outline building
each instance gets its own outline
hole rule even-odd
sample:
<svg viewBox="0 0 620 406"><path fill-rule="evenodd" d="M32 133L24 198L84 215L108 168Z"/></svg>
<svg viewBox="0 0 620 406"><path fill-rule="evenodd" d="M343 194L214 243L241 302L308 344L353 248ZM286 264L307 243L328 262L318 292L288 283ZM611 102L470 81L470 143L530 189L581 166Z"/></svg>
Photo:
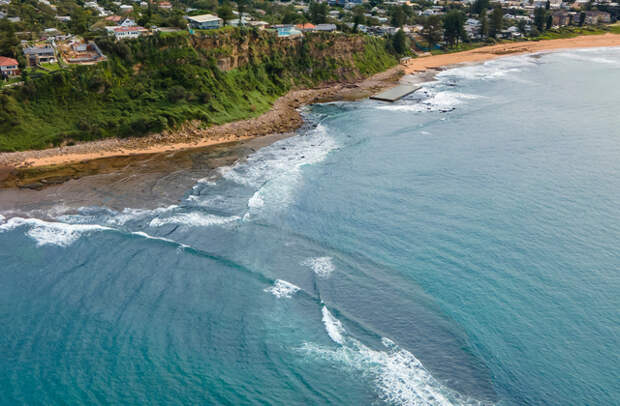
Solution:
<svg viewBox="0 0 620 406"><path fill-rule="evenodd" d="M568 12L564 10L559 10L561 11L556 11L551 14L552 16L552 25L555 26L563 26L570 25L571 23L571 13Z"/></svg>
<svg viewBox="0 0 620 406"><path fill-rule="evenodd" d="M308 23L304 23L302 24L298 24L296 25L296 29L300 30L303 32L307 32L312 31L316 28L314 24Z"/></svg>
<svg viewBox="0 0 620 406"><path fill-rule="evenodd" d="M159 2L158 6L160 9L164 9L169 10L173 7L171 3L167 1L161 1L163 2Z"/></svg>
<svg viewBox="0 0 620 406"><path fill-rule="evenodd" d="M147 33L148 31L146 28L138 26L124 27L119 26L117 27L106 27L109 34L114 35L116 40L137 38Z"/></svg>
<svg viewBox="0 0 620 406"><path fill-rule="evenodd" d="M186 17L191 27L197 29L216 29L222 27L223 23L222 19L216 16L209 14L203 14L205 15L191 16Z"/></svg>
<svg viewBox="0 0 620 406"><path fill-rule="evenodd" d="M585 11L585 25L592 25L606 23L611 23L611 17L608 12L600 11Z"/></svg>
<svg viewBox="0 0 620 406"><path fill-rule="evenodd" d="M0 79L8 78L9 77L16 76L20 74L19 70L18 61L12 58L0 56Z"/></svg>
<svg viewBox="0 0 620 406"><path fill-rule="evenodd" d="M104 17L104 21L112 22L117 24L121 22L123 17L115 15L112 15L105 18Z"/></svg>
<svg viewBox="0 0 620 406"><path fill-rule="evenodd" d="M44 46L36 46L24 48L24 54L27 60L29 66L35 66L41 63L51 63L56 62L56 56L54 48L48 45Z"/></svg>
<svg viewBox="0 0 620 406"><path fill-rule="evenodd" d="M335 24L319 24L315 26L314 31L328 32L332 32L337 30L337 28Z"/></svg>
<svg viewBox="0 0 620 406"><path fill-rule="evenodd" d="M137 26L136 22L133 19L129 18L125 18L123 21L118 24L119 26L124 27L133 27Z"/></svg>

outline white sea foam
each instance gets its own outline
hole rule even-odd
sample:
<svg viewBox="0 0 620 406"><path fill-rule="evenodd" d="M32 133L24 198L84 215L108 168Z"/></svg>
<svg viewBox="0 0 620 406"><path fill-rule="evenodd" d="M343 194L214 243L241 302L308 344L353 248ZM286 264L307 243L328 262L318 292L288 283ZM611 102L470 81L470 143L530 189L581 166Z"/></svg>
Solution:
<svg viewBox="0 0 620 406"><path fill-rule="evenodd" d="M178 205L170 205L170 206L153 209L133 209L129 208L123 209L123 211L117 214L106 219L106 223L110 224L119 225L123 225L130 221L133 221L145 219L151 216L155 216L167 213L174 211L178 209Z"/></svg>
<svg viewBox="0 0 620 406"><path fill-rule="evenodd" d="M12 230L22 226L29 227L26 235L35 240L39 246L46 245L69 246L86 233L108 230L112 228L97 225L85 224L70 224L59 222L50 222L32 218L25 218L15 217L0 225L0 232Z"/></svg>
<svg viewBox="0 0 620 406"><path fill-rule="evenodd" d="M256 192L255 192L253 196L248 200L248 206L251 210L252 209L260 208L264 206L264 201L262 197L261 196L261 190L260 190Z"/></svg>
<svg viewBox="0 0 620 406"><path fill-rule="evenodd" d="M275 296L279 298L290 298L301 289L297 286L284 280L277 279L273 286L264 289L265 292L271 293Z"/></svg>
<svg viewBox="0 0 620 406"><path fill-rule="evenodd" d="M189 248L189 246L167 238L154 236L151 235L141 231L135 231L137 232L132 232L131 234L142 237L148 239L162 241L174 244L179 246L183 248Z"/></svg>
<svg viewBox="0 0 620 406"><path fill-rule="evenodd" d="M503 78L513 73L517 73L522 71L537 64L537 60L528 55L522 55L520 56L514 56L487 61L483 63L479 63L451 68L437 74L437 78L442 81L448 79L485 80L491 80Z"/></svg>
<svg viewBox="0 0 620 406"><path fill-rule="evenodd" d="M377 350L370 348L347 334L341 322L334 317L324 305L322 310L323 316L323 321L327 333L333 341L340 345L335 348L331 346L322 346L311 343L304 343L301 349L306 355L338 364L343 368L350 369L370 378L376 383L380 398L390 404L407 406L430 405L450 405L481 404L481 402L467 399L439 383L412 353L400 347L389 338L382 338L383 350Z"/></svg>
<svg viewBox="0 0 620 406"><path fill-rule="evenodd" d="M239 216L224 217L211 214L206 214L198 212L191 212L187 213L182 213L168 217L156 217L151 220L149 226L152 227L160 227L169 224L177 224L201 227L205 227L229 224L230 223L240 220Z"/></svg>
<svg viewBox="0 0 620 406"><path fill-rule="evenodd" d="M247 203L248 211L253 214L266 209L279 209L291 203L294 197L294 193L301 181L301 167L323 161L328 154L338 146L334 139L329 135L326 126L320 125L306 134L284 139L264 148L249 156L246 160L229 167L224 167L219 169L220 174L225 180L255 189Z"/></svg>
<svg viewBox="0 0 620 406"><path fill-rule="evenodd" d="M119 212L114 210L96 207L83 207L78 210L78 214L67 214L55 217L60 221L67 222L74 224L93 224L95 223L113 226L122 226L131 221L143 220L153 216L168 213L178 209L178 205L170 205L170 206L153 209L144 209L126 208Z"/></svg>
<svg viewBox="0 0 620 406"><path fill-rule="evenodd" d="M329 311L326 306L323 306L322 311L322 320L324 324L326 330L329 336L332 340L338 344L344 344L344 337L345 331L343 326L341 322L332 315Z"/></svg>
<svg viewBox="0 0 620 406"><path fill-rule="evenodd" d="M335 269L333 262L332 263L333 258L328 256L323 257L316 257L308 258L301 262L301 265L306 266L311 268L316 275L323 278L328 278Z"/></svg>
<svg viewBox="0 0 620 406"><path fill-rule="evenodd" d="M381 105L377 107L378 109L392 111L408 111L413 112L436 111L449 111L468 100L478 99L481 96L450 91L439 91L429 88L424 91L430 96L426 99L420 100L405 100L399 104Z"/></svg>

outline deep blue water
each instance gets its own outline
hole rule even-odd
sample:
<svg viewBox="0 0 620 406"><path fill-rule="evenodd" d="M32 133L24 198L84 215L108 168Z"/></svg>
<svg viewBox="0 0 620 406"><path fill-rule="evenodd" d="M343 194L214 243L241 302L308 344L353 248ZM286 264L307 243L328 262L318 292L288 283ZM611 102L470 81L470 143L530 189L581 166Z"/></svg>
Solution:
<svg viewBox="0 0 620 406"><path fill-rule="evenodd" d="M53 210L46 219L4 216L0 222L0 404L94 404L391 404L620 405L620 59L620 49L596 49L507 58L446 71L416 95L392 105L371 101L317 105L305 112L312 126L198 182L177 206L117 211L101 207Z"/></svg>

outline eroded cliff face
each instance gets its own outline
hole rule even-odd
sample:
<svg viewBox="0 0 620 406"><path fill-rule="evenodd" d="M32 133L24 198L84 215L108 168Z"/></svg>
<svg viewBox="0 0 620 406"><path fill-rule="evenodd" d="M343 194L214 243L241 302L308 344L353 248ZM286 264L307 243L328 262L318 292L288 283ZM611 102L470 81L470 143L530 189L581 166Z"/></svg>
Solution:
<svg viewBox="0 0 620 406"><path fill-rule="evenodd" d="M213 32L191 36L193 46L208 50L217 61L218 67L223 71L227 71L244 66L251 62L258 63L276 57L289 57L310 58L315 63L319 61L337 64L342 68L352 68L355 54L363 53L365 49L365 42L363 37L355 35L320 33L313 33L297 38L279 38L274 32L260 31L248 31L244 33L237 30Z"/></svg>

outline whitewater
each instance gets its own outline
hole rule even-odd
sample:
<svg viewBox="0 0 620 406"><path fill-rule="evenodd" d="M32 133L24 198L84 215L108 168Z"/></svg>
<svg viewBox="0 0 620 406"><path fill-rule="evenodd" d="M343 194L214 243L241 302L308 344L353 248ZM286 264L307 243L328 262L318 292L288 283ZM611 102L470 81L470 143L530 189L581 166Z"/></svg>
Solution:
<svg viewBox="0 0 620 406"><path fill-rule="evenodd" d="M618 342L620 206L620 137L617 107L619 48L608 48L516 56L444 70L414 94L392 105L370 100L321 104L303 109L307 125L296 134L260 149L234 164L206 172L173 204L116 210L102 205L69 207L60 200L54 209L5 210L0 206L0 316L5 333L0 339L0 404L106 403L484 405L613 404L620 400Z"/></svg>

